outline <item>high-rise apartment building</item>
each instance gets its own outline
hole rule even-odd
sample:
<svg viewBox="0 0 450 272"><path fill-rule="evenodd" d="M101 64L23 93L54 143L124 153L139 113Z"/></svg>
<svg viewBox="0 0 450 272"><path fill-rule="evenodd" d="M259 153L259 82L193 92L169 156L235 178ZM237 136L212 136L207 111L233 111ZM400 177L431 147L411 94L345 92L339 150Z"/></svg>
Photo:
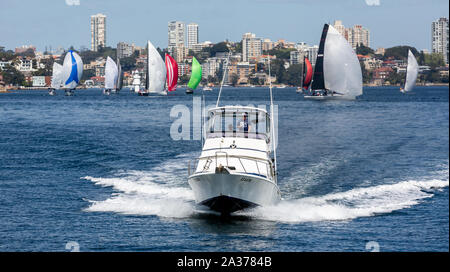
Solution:
<svg viewBox="0 0 450 272"><path fill-rule="evenodd" d="M191 23L187 25L187 46L189 49L193 49L195 45L197 45L199 42L199 37L198 32L199 34L199 28L198 24L194 23Z"/></svg>
<svg viewBox="0 0 450 272"><path fill-rule="evenodd" d="M185 46L185 25L183 22L177 21L173 21L168 23L168 49L170 53L173 53L174 48L177 47L181 46Z"/></svg>
<svg viewBox="0 0 450 272"><path fill-rule="evenodd" d="M349 43L354 49L359 45L363 45L367 47L370 47L370 31L366 28L365 28L360 25L356 25L352 28L345 28L345 27L340 20L336 20L333 25L333 26Z"/></svg>
<svg viewBox="0 0 450 272"><path fill-rule="evenodd" d="M242 42L242 62L246 62L250 61L253 57L253 59L262 55L262 39L260 38L256 38L255 34L251 33L246 33L243 35Z"/></svg>
<svg viewBox="0 0 450 272"><path fill-rule="evenodd" d="M91 50L94 51L98 51L99 47L100 46L104 47L106 44L106 15L100 14L101 13L94 15L91 16Z"/></svg>
<svg viewBox="0 0 450 272"><path fill-rule="evenodd" d="M355 25L352 29L352 44L351 42L352 48L355 48L359 46L359 45L363 45L367 47L370 47L370 31L360 25Z"/></svg>
<svg viewBox="0 0 450 272"><path fill-rule="evenodd" d="M443 55L444 60L445 64L449 64L449 46L448 48L449 40L449 31L448 18L446 18L442 17L432 23L431 29L432 37L432 52L435 53L439 53Z"/></svg>
<svg viewBox="0 0 450 272"><path fill-rule="evenodd" d="M133 54L134 48L134 46L124 42L119 42L117 45L117 57L120 58L129 57Z"/></svg>

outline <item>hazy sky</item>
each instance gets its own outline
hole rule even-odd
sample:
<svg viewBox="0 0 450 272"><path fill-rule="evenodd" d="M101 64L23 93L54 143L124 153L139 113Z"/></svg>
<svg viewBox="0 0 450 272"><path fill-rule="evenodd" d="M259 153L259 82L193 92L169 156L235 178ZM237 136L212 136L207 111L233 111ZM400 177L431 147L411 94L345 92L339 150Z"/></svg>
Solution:
<svg viewBox="0 0 450 272"><path fill-rule="evenodd" d="M441 17L449 17L449 0L285 0L144 0L0 0L0 45L12 50L18 46L31 44L36 46L38 50L44 50L46 46L67 48L72 45L76 48L83 46L90 48L90 16L101 12L107 16L107 45L116 47L117 42L123 41L143 46L146 40L151 40L156 46L167 47L167 25L169 21L178 20L188 23L195 22L199 24L199 40L217 42L227 39L234 41L240 41L243 33L252 32L262 38L269 38L273 40L284 39L295 42L306 42L310 44L318 44L324 23L331 23L335 20L342 20L346 27L361 24L371 30L371 48L388 47L399 45L410 45L420 49L431 49L431 22Z"/></svg>

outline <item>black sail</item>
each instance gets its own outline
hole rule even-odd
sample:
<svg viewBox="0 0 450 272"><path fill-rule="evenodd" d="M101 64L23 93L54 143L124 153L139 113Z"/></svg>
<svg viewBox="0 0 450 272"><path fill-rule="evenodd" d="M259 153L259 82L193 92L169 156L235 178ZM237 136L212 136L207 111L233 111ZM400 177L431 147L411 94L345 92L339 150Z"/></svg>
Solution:
<svg viewBox="0 0 450 272"><path fill-rule="evenodd" d="M324 24L323 30L320 42L318 53L316 60L311 88L313 90L320 90L325 89L324 75L323 70L323 63L324 55L325 43L329 26L328 24Z"/></svg>

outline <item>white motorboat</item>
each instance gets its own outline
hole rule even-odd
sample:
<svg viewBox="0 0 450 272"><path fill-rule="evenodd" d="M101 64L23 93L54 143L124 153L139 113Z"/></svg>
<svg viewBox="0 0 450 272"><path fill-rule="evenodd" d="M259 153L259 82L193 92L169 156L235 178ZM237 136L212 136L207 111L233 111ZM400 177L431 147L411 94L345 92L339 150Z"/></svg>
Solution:
<svg viewBox="0 0 450 272"><path fill-rule="evenodd" d="M312 80L311 89L310 93L304 96L305 99L320 100L353 100L358 96L362 94L362 74L360 64L356 54L345 38L331 25L325 24L323 30L320 43Z"/></svg>
<svg viewBox="0 0 450 272"><path fill-rule="evenodd" d="M212 91L213 90L212 87L206 86L204 88L203 86L203 91Z"/></svg>
<svg viewBox="0 0 450 272"><path fill-rule="evenodd" d="M189 173L188 182L194 193L197 204L203 205L222 214L228 214L240 210L257 206L263 206L277 203L282 198L277 184L276 163L276 146L274 136L273 114L272 87L270 87L271 104L270 113L264 109L252 107L232 106L218 107L223 84L220 89L216 107L208 111L208 124L205 130L205 140L201 154L193 168L189 164Z"/></svg>

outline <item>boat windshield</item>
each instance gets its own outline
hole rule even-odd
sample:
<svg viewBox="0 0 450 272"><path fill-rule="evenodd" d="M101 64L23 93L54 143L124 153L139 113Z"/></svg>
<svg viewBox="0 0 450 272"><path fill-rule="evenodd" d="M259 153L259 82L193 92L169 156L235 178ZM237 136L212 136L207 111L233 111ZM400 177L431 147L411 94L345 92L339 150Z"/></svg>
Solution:
<svg viewBox="0 0 450 272"><path fill-rule="evenodd" d="M270 118L266 111L258 108L244 107L223 107L210 110L208 115L209 119L207 133L207 138L231 137L248 138L261 139L268 140L270 133Z"/></svg>

